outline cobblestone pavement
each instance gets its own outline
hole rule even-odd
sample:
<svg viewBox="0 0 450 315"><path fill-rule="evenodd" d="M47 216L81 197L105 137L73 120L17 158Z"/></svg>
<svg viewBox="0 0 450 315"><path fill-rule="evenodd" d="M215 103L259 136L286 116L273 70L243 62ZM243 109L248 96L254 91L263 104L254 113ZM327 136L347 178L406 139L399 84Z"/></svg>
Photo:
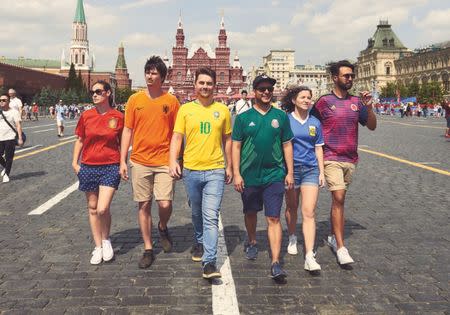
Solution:
<svg viewBox="0 0 450 315"><path fill-rule="evenodd" d="M449 314L448 277L449 250L448 215L450 177L362 151L359 165L346 201L346 243L356 262L351 270L340 269L332 253L323 241L329 230L328 216L330 205L329 193L322 189L317 210L317 259L322 267L321 275L313 276L303 270L303 255L291 256L286 253L287 235L283 239L283 264L289 275L285 284L274 283L269 277L269 262L264 217L259 216L258 235L260 253L257 261L247 261L242 253L245 234L240 198L231 186L227 187L222 208L224 232L240 314ZM28 216L29 212L74 183L76 179L70 167L72 142L42 152L18 159L14 163L10 184L0 184L0 314L213 314L212 283L201 279L200 265L191 261L189 253L193 232L183 184L178 182L170 230L176 244L173 253L163 253L158 244L158 236L154 234L156 245L156 260L149 270L140 270L136 265L143 249L136 219L136 204L132 202L130 184L123 182L112 204L113 221L111 238L116 255L114 262L97 266L89 265L90 254L93 248L83 193L75 191L42 215ZM406 119L382 117L375 133L360 128L360 147L450 172L450 144L443 136L445 123L443 119ZM27 125L40 128L28 129L28 147L43 145L15 155L19 156L56 144L61 144L54 131L30 133L51 128L49 120ZM300 250L302 243L300 223L298 229ZM69 126L67 135L74 130Z"/></svg>

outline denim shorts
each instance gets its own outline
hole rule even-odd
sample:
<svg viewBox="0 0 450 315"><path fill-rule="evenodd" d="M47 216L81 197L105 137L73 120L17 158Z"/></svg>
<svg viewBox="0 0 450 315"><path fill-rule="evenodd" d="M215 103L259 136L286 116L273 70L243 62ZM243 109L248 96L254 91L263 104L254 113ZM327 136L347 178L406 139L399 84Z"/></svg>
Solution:
<svg viewBox="0 0 450 315"><path fill-rule="evenodd" d="M285 191L284 186L284 182L275 182L264 185L258 186L253 186L245 187L243 192L241 196L243 204L243 213L253 212L257 212L261 211L264 207L266 217L272 217L279 218L283 202L284 195Z"/></svg>
<svg viewBox="0 0 450 315"><path fill-rule="evenodd" d="M319 174L320 174L318 166L297 166L299 167L294 167L294 184L295 188L298 188L303 185L315 186L319 186Z"/></svg>
<svg viewBox="0 0 450 315"><path fill-rule="evenodd" d="M79 190L86 192L95 192L99 190L99 186L114 187L117 191L120 181L119 164L97 165L91 165L81 164L80 170L77 175L79 179Z"/></svg>

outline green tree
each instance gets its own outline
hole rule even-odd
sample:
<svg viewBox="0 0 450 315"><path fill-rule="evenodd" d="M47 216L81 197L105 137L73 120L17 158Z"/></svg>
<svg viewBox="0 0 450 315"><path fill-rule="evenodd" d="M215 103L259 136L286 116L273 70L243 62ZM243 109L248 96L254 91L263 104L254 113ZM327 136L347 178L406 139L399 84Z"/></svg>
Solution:
<svg viewBox="0 0 450 315"><path fill-rule="evenodd" d="M418 98L419 102L429 104L434 104L442 102L443 98L443 90L441 86L438 82L431 82L423 84L422 84L419 91Z"/></svg>
<svg viewBox="0 0 450 315"><path fill-rule="evenodd" d="M420 87L418 83L416 82L411 82L407 87L408 91L408 95L411 97L418 97L420 89Z"/></svg>
<svg viewBox="0 0 450 315"><path fill-rule="evenodd" d="M77 76L75 69L75 67L73 63L71 63L68 76L66 80L66 88L69 89L78 89L79 85L78 79Z"/></svg>
<svg viewBox="0 0 450 315"><path fill-rule="evenodd" d="M128 88L117 88L115 91L115 100L116 104L122 104L126 103L128 99L135 91L127 87Z"/></svg>
<svg viewBox="0 0 450 315"><path fill-rule="evenodd" d="M396 94L397 88L396 83L392 82L388 82L385 86L381 88L381 97L395 97L398 95Z"/></svg>

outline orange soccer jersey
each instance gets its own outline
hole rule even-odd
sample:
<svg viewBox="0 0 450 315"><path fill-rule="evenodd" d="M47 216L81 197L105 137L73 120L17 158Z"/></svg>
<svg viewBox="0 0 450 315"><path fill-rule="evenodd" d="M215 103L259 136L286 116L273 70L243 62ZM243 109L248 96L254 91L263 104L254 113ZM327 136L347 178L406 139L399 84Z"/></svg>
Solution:
<svg viewBox="0 0 450 315"><path fill-rule="evenodd" d="M133 129L132 136L132 152L130 158L133 162L143 165L150 166L167 166L169 163L169 147L178 110L180 105L176 97L170 94L166 93L155 99L150 99L144 90L132 95L127 102L125 116L125 127Z"/></svg>

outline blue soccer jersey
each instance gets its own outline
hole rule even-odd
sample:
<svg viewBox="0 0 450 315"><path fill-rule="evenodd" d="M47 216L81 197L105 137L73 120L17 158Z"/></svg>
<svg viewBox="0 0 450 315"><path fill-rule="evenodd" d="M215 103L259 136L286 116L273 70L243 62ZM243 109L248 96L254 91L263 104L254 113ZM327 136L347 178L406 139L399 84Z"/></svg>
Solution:
<svg viewBox="0 0 450 315"><path fill-rule="evenodd" d="M303 121L293 113L288 114L290 124L294 137L292 141L294 153L294 167L303 166L311 166L309 167L319 166L315 152L315 147L324 145L324 143L320 121L316 118L308 115L305 121Z"/></svg>

